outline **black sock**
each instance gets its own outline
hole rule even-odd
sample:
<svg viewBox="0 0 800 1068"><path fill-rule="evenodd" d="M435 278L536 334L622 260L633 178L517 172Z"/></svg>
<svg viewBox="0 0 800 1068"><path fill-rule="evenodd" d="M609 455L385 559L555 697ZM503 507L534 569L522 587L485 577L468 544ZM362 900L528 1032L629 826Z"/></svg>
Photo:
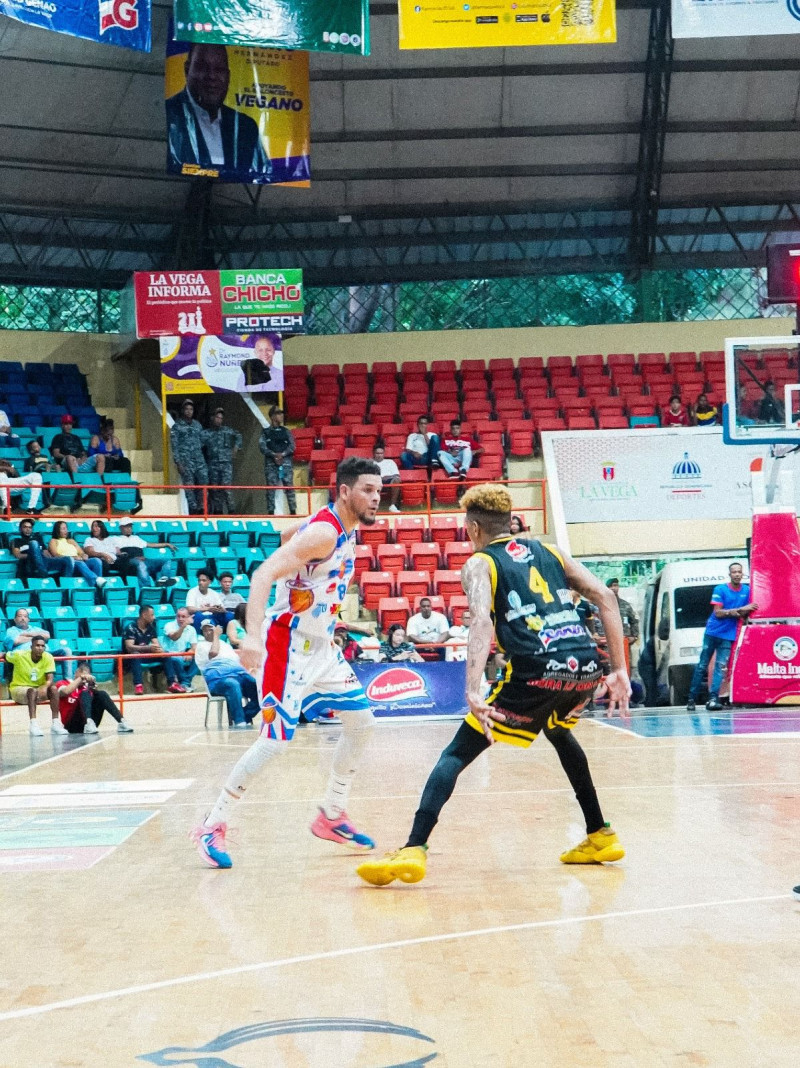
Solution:
<svg viewBox="0 0 800 1068"><path fill-rule="evenodd" d="M462 723L451 743L442 753L425 786L419 808L416 813L407 846L421 846L426 844L433 829L437 823L440 812L452 793L459 775L489 744L484 735L465 723Z"/></svg>
<svg viewBox="0 0 800 1068"><path fill-rule="evenodd" d="M602 829L605 823L584 751L573 735L571 730L559 727L545 729L544 733L556 750L563 768L575 792L576 798L582 810L586 824L587 835Z"/></svg>

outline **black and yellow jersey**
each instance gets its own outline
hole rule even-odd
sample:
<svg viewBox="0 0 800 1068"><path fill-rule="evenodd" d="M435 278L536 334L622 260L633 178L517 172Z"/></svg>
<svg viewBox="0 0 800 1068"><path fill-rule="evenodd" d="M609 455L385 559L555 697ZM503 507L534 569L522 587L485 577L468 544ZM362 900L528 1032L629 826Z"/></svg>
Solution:
<svg viewBox="0 0 800 1068"><path fill-rule="evenodd" d="M488 559L492 585L492 614L497 642L506 656L526 659L543 657L555 653L562 654L594 651L594 647L575 609L564 571L563 560L557 549L532 539L506 535L496 539L475 555Z"/></svg>

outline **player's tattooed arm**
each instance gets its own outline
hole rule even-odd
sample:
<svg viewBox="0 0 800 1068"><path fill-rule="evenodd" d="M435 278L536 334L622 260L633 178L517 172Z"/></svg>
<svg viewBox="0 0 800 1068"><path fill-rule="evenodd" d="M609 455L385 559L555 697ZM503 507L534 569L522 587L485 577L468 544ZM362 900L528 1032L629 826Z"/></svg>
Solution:
<svg viewBox="0 0 800 1068"><path fill-rule="evenodd" d="M494 629L491 617L492 595L491 579L488 560L477 554L468 559L462 569L462 585L469 602L470 624L468 635L467 662L467 701L471 712L481 724L485 735L490 743L494 740L491 731L492 720L503 721L505 717L487 704L483 696L484 672L490 649Z"/></svg>

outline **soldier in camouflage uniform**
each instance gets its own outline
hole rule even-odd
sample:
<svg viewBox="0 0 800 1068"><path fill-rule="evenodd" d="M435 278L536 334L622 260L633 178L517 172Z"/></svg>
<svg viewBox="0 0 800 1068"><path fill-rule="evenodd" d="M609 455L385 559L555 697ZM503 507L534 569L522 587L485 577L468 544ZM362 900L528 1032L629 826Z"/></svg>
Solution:
<svg viewBox="0 0 800 1068"><path fill-rule="evenodd" d="M293 434L283 424L283 411L274 405L269 411L270 425L262 430L259 441L259 448L264 456L265 474L265 484L269 486L282 485L288 487L293 486L293 476L292 459L295 449ZM271 515L275 513L275 489L267 489L266 494L267 513ZM294 489L286 488L287 504L292 515L296 515L296 498Z"/></svg>
<svg viewBox="0 0 800 1068"><path fill-rule="evenodd" d="M188 399L181 404L180 415L171 428L170 436L173 458L178 470L183 486L202 485L208 484L208 473L203 451L204 431L200 423L194 419L195 403ZM201 490L185 489L189 514L203 514L203 494Z"/></svg>
<svg viewBox="0 0 800 1068"><path fill-rule="evenodd" d="M220 407L212 413L210 427L204 433L204 443L205 453L208 464L208 476L209 484L215 486L230 486L233 482L233 461L237 452L242 446L242 437L239 432L224 424L224 410ZM233 494L230 490L216 489L210 491L210 512L214 514L232 514L234 510Z"/></svg>

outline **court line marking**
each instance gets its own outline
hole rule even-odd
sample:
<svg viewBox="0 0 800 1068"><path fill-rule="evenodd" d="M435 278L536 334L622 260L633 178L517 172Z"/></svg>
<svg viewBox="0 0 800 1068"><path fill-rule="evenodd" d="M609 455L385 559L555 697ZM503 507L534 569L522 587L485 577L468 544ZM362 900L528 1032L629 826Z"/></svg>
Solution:
<svg viewBox="0 0 800 1068"><path fill-rule="evenodd" d="M690 903L525 922L515 924L444 933L307 954L171 978L63 1000L0 1013L0 1022L48 1014L53 1012L128 996L262 971L274 970L299 964L305 964L414 946L500 935L509 933L568 926L699 909L768 903L793 898L791 892L773 895Z"/></svg>
<svg viewBox="0 0 800 1068"><path fill-rule="evenodd" d="M58 760L90 749L109 740L114 735L105 735L107 736L97 738L90 743L82 745L45 759L8 773L0 774L0 781L19 775L44 766Z"/></svg>

